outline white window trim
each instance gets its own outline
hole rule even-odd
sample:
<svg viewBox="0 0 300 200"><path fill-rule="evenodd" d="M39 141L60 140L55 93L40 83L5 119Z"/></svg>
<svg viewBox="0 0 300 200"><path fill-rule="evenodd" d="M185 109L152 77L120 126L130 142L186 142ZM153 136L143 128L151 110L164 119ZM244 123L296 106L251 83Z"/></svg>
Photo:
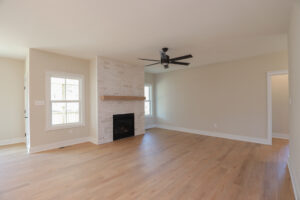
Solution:
<svg viewBox="0 0 300 200"><path fill-rule="evenodd" d="M83 75L78 74L74 74L62 72L56 72L48 71L50 72L46 72L46 100L46 131L73 128L86 126L85 125L85 80ZM60 125L52 125L51 120L52 122L51 102L51 84L50 79L51 77L66 78L75 79L79 79L80 83L79 99L80 105L80 114L81 112L80 118L80 122L78 123L72 123ZM61 102L63 101L58 101Z"/></svg>
<svg viewBox="0 0 300 200"><path fill-rule="evenodd" d="M145 114L145 117L152 117L153 112L152 109L153 105L152 107L153 102L152 93L152 85L150 84L145 84L144 87L147 86L150 88L150 95L149 93L150 100L148 100L149 103L150 101L150 114L148 115ZM147 100L145 98L145 103Z"/></svg>

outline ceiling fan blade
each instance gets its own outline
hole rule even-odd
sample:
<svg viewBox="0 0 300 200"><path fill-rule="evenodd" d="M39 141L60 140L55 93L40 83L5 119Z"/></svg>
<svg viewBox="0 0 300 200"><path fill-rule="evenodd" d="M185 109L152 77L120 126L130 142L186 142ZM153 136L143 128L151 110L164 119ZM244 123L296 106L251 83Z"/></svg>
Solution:
<svg viewBox="0 0 300 200"><path fill-rule="evenodd" d="M139 58L139 60L152 61L158 61L160 60L149 59Z"/></svg>
<svg viewBox="0 0 300 200"><path fill-rule="evenodd" d="M183 56L170 59L170 61L175 61L185 59L192 58L192 55L191 54Z"/></svg>
<svg viewBox="0 0 300 200"><path fill-rule="evenodd" d="M186 66L190 64L191 63L181 62L172 61L169 63L173 64L184 65Z"/></svg>
<svg viewBox="0 0 300 200"><path fill-rule="evenodd" d="M159 62L155 62L157 63L154 63L146 65L144 66L146 67L156 65L161 63Z"/></svg>

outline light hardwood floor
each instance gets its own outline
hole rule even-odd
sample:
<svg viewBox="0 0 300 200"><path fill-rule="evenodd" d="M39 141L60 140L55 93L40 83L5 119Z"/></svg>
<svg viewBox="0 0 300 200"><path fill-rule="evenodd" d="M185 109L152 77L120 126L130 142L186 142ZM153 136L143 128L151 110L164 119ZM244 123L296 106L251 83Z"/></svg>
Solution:
<svg viewBox="0 0 300 200"><path fill-rule="evenodd" d="M115 142L98 146L90 143L86 143L60 149L28 155L25 150L25 145L13 145L0 148L0 199L4 200L65 199L79 200L92 199L173 199L192 199L245 200L250 199L293 200L292 188L287 166L288 142L284 140L273 139L273 146L269 146L190 134L160 129L150 129L145 135L125 139Z"/></svg>

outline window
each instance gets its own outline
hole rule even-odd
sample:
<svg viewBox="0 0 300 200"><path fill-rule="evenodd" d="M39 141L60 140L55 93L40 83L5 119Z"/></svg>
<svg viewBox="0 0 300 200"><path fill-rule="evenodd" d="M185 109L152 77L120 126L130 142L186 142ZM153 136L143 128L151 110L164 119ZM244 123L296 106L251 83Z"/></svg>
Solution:
<svg viewBox="0 0 300 200"><path fill-rule="evenodd" d="M145 115L147 116L152 115L152 95L151 86L149 85L145 85L144 87L145 103L144 107L145 111Z"/></svg>
<svg viewBox="0 0 300 200"><path fill-rule="evenodd" d="M47 111L48 115L47 120L47 129L67 128L76 126L80 126L84 125L83 110L84 106L83 99L83 77L79 75L56 74L52 73L47 75Z"/></svg>

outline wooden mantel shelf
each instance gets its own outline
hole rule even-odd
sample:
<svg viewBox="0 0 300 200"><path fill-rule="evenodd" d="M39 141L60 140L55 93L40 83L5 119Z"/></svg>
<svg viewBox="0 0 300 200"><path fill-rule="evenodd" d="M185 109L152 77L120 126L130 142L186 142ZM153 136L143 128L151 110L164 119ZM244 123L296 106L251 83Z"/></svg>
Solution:
<svg viewBox="0 0 300 200"><path fill-rule="evenodd" d="M101 100L105 101L106 100L116 100L131 101L144 101L145 99L145 97L141 96L101 96Z"/></svg>

